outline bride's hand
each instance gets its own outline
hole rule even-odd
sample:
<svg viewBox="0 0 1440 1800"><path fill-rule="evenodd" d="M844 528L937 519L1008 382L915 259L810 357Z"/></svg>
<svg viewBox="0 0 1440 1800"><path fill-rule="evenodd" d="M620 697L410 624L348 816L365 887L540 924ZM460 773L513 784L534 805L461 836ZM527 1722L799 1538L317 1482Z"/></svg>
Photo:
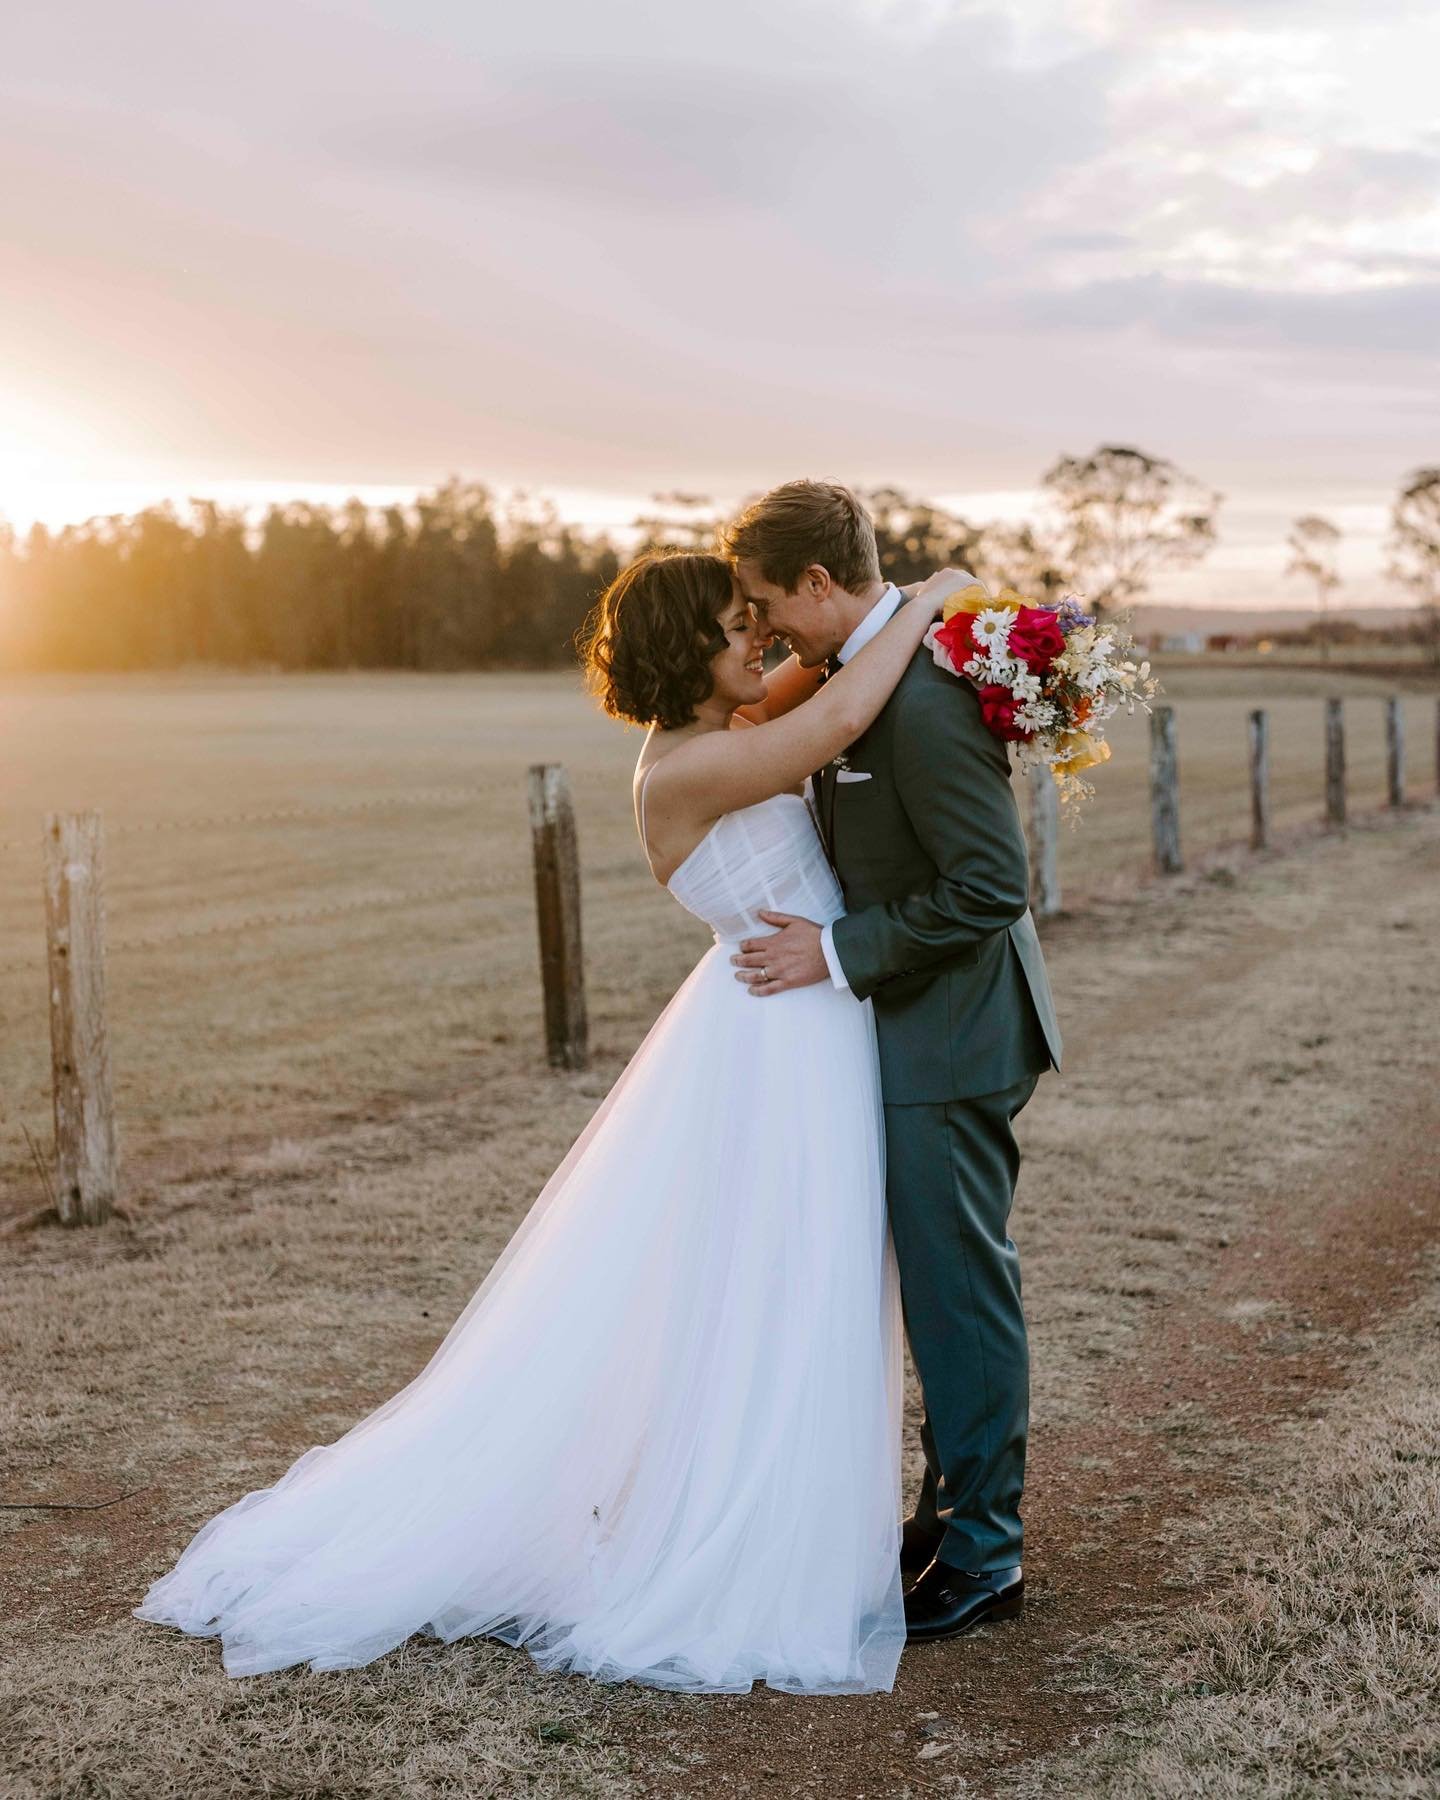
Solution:
<svg viewBox="0 0 1440 1800"><path fill-rule="evenodd" d="M931 616L936 618L940 617L944 605L954 594L972 586L981 585L973 574L965 570L946 568L933 573L915 592L915 602L928 609Z"/></svg>

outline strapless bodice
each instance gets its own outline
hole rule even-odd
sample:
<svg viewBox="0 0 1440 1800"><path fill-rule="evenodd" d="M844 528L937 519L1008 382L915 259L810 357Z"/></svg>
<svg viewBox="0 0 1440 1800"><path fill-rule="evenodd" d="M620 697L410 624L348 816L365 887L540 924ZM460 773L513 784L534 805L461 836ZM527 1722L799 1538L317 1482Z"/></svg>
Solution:
<svg viewBox="0 0 1440 1800"><path fill-rule="evenodd" d="M807 801L797 795L783 794L721 816L711 830L677 868L666 885L673 898L712 929L718 942L731 942L774 930L757 917L761 909L793 914L825 925L845 910L838 880L827 858Z"/></svg>

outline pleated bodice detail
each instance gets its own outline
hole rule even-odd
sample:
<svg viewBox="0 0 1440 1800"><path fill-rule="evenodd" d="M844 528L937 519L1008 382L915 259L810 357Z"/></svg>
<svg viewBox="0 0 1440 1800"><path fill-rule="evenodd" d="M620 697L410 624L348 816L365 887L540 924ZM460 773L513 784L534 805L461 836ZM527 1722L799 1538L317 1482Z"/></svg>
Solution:
<svg viewBox="0 0 1440 1800"><path fill-rule="evenodd" d="M666 888L681 905L711 928L718 942L731 942L774 930L759 919L761 909L801 916L823 925L840 916L844 909L839 883L826 855L808 803L798 795L783 794L723 815L673 874Z"/></svg>

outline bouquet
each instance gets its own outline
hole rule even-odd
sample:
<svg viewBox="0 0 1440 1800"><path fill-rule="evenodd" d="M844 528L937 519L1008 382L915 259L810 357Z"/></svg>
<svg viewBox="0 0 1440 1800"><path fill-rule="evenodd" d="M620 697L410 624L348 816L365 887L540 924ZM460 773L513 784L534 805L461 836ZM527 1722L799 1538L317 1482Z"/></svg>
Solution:
<svg viewBox="0 0 1440 1800"><path fill-rule="evenodd" d="M1115 624L1099 625L1073 593L1053 605L1029 601L1007 586L994 598L978 582L951 597L925 641L940 668L970 680L977 687L983 721L996 736L1017 746L1017 764L1023 769L1046 765L1059 786L1062 805L1072 809L1094 792L1082 773L1110 758L1103 726L1121 708L1146 711L1159 689L1147 661L1136 663L1134 641Z"/></svg>

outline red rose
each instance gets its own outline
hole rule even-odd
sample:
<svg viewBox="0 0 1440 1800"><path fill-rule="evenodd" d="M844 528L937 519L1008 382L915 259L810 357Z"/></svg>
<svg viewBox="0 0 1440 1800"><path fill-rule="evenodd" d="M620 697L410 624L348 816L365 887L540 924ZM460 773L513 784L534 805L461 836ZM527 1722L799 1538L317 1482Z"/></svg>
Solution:
<svg viewBox="0 0 1440 1800"><path fill-rule="evenodd" d="M957 612L951 619L936 628L936 641L942 646L957 672L963 671L964 664L977 653L972 631L975 616L964 612Z"/></svg>
<svg viewBox="0 0 1440 1800"><path fill-rule="evenodd" d="M1015 713L1019 702L1011 689L1001 684L985 684L977 689L983 720L987 728L995 735L1006 741L1022 741L1032 735L1030 731L1016 724Z"/></svg>
<svg viewBox="0 0 1440 1800"><path fill-rule="evenodd" d="M1057 617L1053 611L1036 607L1024 607L1019 610L1011 624L1008 642L1011 654L1025 663L1033 674L1043 673L1064 650L1065 639Z"/></svg>

